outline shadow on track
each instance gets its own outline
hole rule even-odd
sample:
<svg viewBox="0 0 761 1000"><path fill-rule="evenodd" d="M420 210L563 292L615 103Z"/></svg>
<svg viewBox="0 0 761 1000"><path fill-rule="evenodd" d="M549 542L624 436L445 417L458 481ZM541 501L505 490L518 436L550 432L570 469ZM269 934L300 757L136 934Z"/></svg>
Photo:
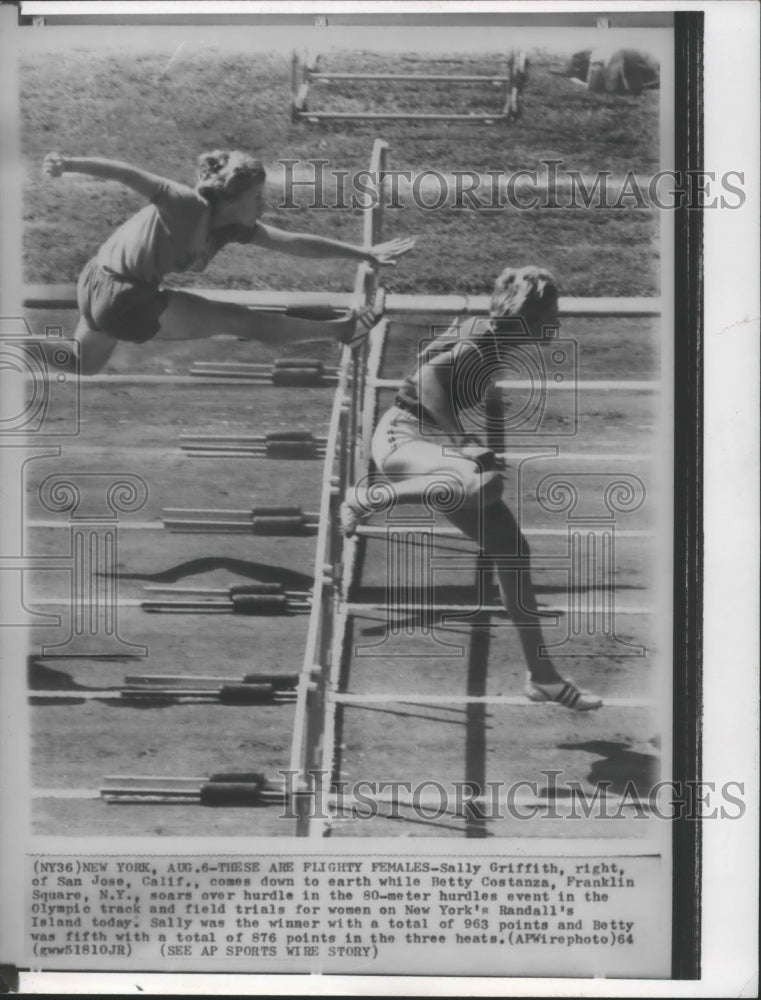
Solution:
<svg viewBox="0 0 761 1000"><path fill-rule="evenodd" d="M602 758L591 765L587 780L594 786L602 782L609 782L609 792L620 795L633 789L643 798L647 798L660 777L660 760L656 753L651 754L631 749L631 744L601 740L592 740L587 742L559 744L558 749L580 751L596 754Z"/></svg>
<svg viewBox="0 0 761 1000"><path fill-rule="evenodd" d="M155 573L119 573L119 580L128 580L161 583L175 583L193 575L206 573L222 569L241 577L259 582L282 584L286 589L310 590L314 582L311 575L269 564L226 557L201 557L182 563L163 571Z"/></svg>

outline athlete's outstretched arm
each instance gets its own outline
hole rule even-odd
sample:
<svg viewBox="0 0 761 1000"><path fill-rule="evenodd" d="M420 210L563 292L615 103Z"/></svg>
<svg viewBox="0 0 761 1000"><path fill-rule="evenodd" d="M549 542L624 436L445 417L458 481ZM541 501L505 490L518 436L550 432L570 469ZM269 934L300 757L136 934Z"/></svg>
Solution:
<svg viewBox="0 0 761 1000"><path fill-rule="evenodd" d="M377 245L368 250L355 245L324 237L303 233L292 233L259 222L250 242L263 248L295 256L322 259L345 259L368 262L374 265L394 266L398 257L412 249L415 242L413 238L401 238Z"/></svg>
<svg viewBox="0 0 761 1000"><path fill-rule="evenodd" d="M82 173L108 180L117 181L129 187L150 200L157 194L161 185L165 183L165 179L160 176L122 162L103 158L81 157L65 157L55 151L45 157L43 164L43 171L51 177L58 177L67 172Z"/></svg>

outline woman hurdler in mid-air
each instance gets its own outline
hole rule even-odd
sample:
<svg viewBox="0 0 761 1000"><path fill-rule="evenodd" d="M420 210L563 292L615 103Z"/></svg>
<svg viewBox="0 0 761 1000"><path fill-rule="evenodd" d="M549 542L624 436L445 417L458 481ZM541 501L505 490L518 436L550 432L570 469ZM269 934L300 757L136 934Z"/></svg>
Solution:
<svg viewBox="0 0 761 1000"><path fill-rule="evenodd" d="M45 157L43 169L52 178L72 171L123 183L151 202L118 228L85 266L78 280L77 297L81 316L75 336L79 346L79 371L87 375L101 370L119 341L143 343L155 337L178 340L203 338L222 333L274 346L306 341L329 340L354 346L378 319L372 306L338 319L319 320L273 312L258 312L241 305L214 301L188 291L162 287L163 279L170 273L204 270L216 253L229 242L247 244L300 257L347 259L378 266L391 265L414 245L413 239L399 239L368 249L311 234L286 232L260 222L264 204L265 169L259 161L239 151L215 151L199 157L198 182L195 189L121 162L106 159L66 157L54 152Z"/></svg>
<svg viewBox="0 0 761 1000"><path fill-rule="evenodd" d="M383 480L383 487L371 479L350 489L340 511L344 534L352 536L363 519L388 508L388 502L418 504L432 498L438 476L442 487L453 487L460 504L454 511L447 505L446 517L467 536L478 543L481 555L493 557L503 604L517 630L529 670L524 691L531 701L554 702L578 711L600 708L602 699L581 689L559 673L549 656L541 654L544 640L530 573L530 548L513 514L502 499L503 480L494 467L494 455L464 429L464 415L485 417L480 426L487 426L486 395L496 370L517 343L541 339L543 327L558 325L558 291L551 273L530 266L519 270L507 269L497 278L491 301L491 320L473 319L457 325L422 349L415 372L405 379L391 408L381 418L372 438L372 459Z"/></svg>

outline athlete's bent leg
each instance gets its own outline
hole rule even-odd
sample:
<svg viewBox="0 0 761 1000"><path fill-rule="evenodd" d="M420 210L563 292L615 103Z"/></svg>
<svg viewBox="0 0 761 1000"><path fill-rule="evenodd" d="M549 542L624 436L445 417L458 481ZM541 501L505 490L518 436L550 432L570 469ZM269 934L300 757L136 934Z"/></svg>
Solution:
<svg viewBox="0 0 761 1000"><path fill-rule="evenodd" d="M456 454L444 454L441 446L425 441L416 441L402 445L383 461L381 471L384 479L350 488L341 511L342 531L347 535L352 535L361 521L376 511L380 512L398 504L432 504L435 508L437 495L450 495L453 501L466 508L474 508L497 499L502 493L502 480L497 472L482 473L474 462Z"/></svg>

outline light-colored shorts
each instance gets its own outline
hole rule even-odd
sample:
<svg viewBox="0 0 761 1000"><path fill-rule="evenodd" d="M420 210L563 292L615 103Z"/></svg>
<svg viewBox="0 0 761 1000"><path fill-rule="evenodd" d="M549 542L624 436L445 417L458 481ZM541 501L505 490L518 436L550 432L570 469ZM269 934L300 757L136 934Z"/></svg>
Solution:
<svg viewBox="0 0 761 1000"><path fill-rule="evenodd" d="M141 284L106 270L93 258L85 266L78 281L77 297L80 313L91 329L102 331L120 340L136 343L143 343L153 338L160 328L160 318L168 303L168 292L157 285Z"/></svg>
<svg viewBox="0 0 761 1000"><path fill-rule="evenodd" d="M431 459L443 457L445 447L458 447L442 430L434 425L421 422L417 416L397 406L393 406L380 418L373 436L371 450L373 460L378 470L383 472L390 458L403 446L413 444L418 448L431 448Z"/></svg>

